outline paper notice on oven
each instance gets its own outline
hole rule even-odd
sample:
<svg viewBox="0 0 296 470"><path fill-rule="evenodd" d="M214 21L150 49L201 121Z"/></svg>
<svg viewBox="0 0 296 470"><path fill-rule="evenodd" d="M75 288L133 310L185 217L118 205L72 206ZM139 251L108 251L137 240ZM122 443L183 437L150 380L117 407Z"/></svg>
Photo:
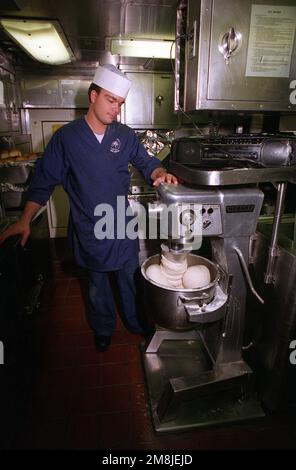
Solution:
<svg viewBox="0 0 296 470"><path fill-rule="evenodd" d="M296 7L290 6L252 5L247 59L246 72L246 76L265 77L289 77L292 53L295 34L296 18Z"/></svg>

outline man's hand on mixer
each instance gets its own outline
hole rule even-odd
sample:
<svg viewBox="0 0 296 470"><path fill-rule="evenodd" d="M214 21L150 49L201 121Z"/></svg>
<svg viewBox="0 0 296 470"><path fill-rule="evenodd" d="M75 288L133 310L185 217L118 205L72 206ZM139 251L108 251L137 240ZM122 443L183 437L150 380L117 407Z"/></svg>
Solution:
<svg viewBox="0 0 296 470"><path fill-rule="evenodd" d="M151 174L151 178L153 181L153 186L157 187L161 183L165 182L166 183L178 185L178 181L177 177L168 172L162 167L157 167Z"/></svg>

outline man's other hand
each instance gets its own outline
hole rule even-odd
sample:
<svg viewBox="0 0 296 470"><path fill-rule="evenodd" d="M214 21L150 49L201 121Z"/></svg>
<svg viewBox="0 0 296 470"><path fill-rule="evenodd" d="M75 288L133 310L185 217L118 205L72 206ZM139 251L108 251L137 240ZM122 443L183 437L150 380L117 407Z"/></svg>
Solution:
<svg viewBox="0 0 296 470"><path fill-rule="evenodd" d="M0 245L8 238L15 235L20 235L21 237L21 246L23 247L26 243L29 237L30 233L30 225L20 220L9 227L0 235Z"/></svg>

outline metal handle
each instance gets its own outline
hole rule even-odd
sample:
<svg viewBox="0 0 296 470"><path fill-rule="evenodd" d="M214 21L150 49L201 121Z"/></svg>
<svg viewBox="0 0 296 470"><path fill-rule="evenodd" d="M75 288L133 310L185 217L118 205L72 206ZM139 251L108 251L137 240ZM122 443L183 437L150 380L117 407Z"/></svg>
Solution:
<svg viewBox="0 0 296 470"><path fill-rule="evenodd" d="M156 103L160 106L162 103L164 99L164 96L160 95L158 95L155 99Z"/></svg>
<svg viewBox="0 0 296 470"><path fill-rule="evenodd" d="M239 49L241 45L242 39L242 34L238 31L235 30L234 27L230 27L229 31L223 34L224 33L221 34L220 39L218 44L218 48L220 52L223 56L225 60L226 65L230 64L229 63L229 60Z"/></svg>
<svg viewBox="0 0 296 470"><path fill-rule="evenodd" d="M248 284L251 291L257 298L262 304L264 304L264 300L262 298L255 289L252 282L248 269L246 262L242 253L240 249L236 247L234 247L234 249L236 252L238 256L241 263L242 268L246 278Z"/></svg>
<svg viewBox="0 0 296 470"><path fill-rule="evenodd" d="M184 303L184 308L188 316L189 322L202 324L215 322L221 319L225 315L226 311L226 306L228 295L224 293L219 285L216 286L214 297L212 301L208 303L204 303L201 305L198 304Z"/></svg>
<svg viewBox="0 0 296 470"><path fill-rule="evenodd" d="M256 234L254 234L250 237L249 248L249 264L254 264L255 260L255 255L257 241Z"/></svg>
<svg viewBox="0 0 296 470"><path fill-rule="evenodd" d="M189 302L188 303L196 301L203 301L209 299L210 295L205 292L204 292L199 296L191 297L179 296L177 303L179 306L182 302L183 303Z"/></svg>
<svg viewBox="0 0 296 470"><path fill-rule="evenodd" d="M277 190L277 194L276 205L273 223L271 240L269 248L268 261L267 267L264 279L265 284L273 284L275 281L275 275L274 277L276 260L279 255L279 250L277 242L281 218L283 212L287 183L278 183Z"/></svg>

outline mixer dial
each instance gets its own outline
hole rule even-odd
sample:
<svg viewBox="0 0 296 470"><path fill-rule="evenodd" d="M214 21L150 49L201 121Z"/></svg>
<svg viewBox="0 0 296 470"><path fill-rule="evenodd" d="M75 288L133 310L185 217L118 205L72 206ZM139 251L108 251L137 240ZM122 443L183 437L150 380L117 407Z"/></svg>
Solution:
<svg viewBox="0 0 296 470"><path fill-rule="evenodd" d="M222 232L221 209L219 204L203 204L202 211L201 210L202 216L202 225L203 235L208 236L216 235L220 235Z"/></svg>
<svg viewBox="0 0 296 470"><path fill-rule="evenodd" d="M181 224L186 226L189 227L194 224L195 220L196 220L196 216L195 212L191 209L187 209L180 213L180 222Z"/></svg>

